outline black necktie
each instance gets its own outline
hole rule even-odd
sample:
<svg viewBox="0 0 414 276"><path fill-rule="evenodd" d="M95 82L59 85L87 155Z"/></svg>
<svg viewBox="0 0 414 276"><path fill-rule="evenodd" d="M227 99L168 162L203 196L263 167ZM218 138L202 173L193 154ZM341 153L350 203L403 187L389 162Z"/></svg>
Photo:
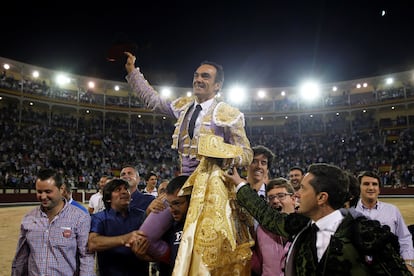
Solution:
<svg viewBox="0 0 414 276"><path fill-rule="evenodd" d="M317 251L316 246L317 237L317 233L319 230L318 225L317 227L316 223L312 223L311 228L311 245L312 251L314 255L316 262L318 261Z"/></svg>
<svg viewBox="0 0 414 276"><path fill-rule="evenodd" d="M190 120L189 125L188 132L191 139L193 138L195 125L196 120L199 114L202 109L201 105L199 104L197 104L196 108L193 113Z"/></svg>

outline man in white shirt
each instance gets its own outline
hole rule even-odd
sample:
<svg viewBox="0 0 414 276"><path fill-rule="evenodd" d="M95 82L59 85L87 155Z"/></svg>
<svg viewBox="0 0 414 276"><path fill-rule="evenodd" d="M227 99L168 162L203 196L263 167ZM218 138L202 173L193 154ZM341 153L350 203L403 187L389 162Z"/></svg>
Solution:
<svg viewBox="0 0 414 276"><path fill-rule="evenodd" d="M94 194L90 197L88 206L88 210L90 214L94 214L105 209L105 207L102 198L103 195L102 194L103 189L108 180L108 176L104 175L100 178L99 184L98 182L99 188L98 192Z"/></svg>
<svg viewBox="0 0 414 276"><path fill-rule="evenodd" d="M248 167L247 179L252 189L254 189L262 198L266 198L266 183L268 179L269 170L273 162L274 157L274 153L268 148L264 146L260 145L258 146L252 147L253 153L253 161Z"/></svg>
<svg viewBox="0 0 414 276"><path fill-rule="evenodd" d="M359 212L372 219L378 220L381 224L390 226L390 231L397 236L400 246L400 253L402 258L404 259L408 269L414 274L414 251L412 241L412 236L399 210L396 206L389 203L379 201L378 198L380 191L381 181L379 176L375 173L371 171L364 171L358 175L358 178L360 186L360 198L355 208Z"/></svg>
<svg viewBox="0 0 414 276"><path fill-rule="evenodd" d="M153 195L154 197L158 197L158 192L156 186L158 177L157 176L154 172L150 171L145 177L146 186L144 190L143 189L143 193Z"/></svg>

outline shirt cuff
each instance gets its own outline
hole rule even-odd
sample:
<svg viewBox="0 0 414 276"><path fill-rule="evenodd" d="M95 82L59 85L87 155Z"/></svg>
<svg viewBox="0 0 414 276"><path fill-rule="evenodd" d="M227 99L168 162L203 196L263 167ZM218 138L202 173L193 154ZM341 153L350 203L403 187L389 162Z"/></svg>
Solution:
<svg viewBox="0 0 414 276"><path fill-rule="evenodd" d="M239 189L249 183L245 182L242 182L240 183L236 186L236 194L239 190Z"/></svg>

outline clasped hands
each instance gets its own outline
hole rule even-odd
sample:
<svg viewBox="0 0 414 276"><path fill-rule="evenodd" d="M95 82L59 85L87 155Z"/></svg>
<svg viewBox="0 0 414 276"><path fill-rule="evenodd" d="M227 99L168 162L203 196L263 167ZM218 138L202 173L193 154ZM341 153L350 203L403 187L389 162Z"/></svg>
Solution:
<svg viewBox="0 0 414 276"><path fill-rule="evenodd" d="M144 232L137 230L133 231L128 234L127 240L124 245L131 248L131 249L138 257L142 259L147 260L149 257L146 253L149 247L150 243L147 238L146 234Z"/></svg>

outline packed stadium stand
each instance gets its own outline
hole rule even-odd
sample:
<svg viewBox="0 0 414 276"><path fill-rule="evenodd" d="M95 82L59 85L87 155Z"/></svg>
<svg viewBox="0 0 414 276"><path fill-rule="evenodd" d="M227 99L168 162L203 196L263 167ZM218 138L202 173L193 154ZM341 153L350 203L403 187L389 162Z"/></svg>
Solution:
<svg viewBox="0 0 414 276"><path fill-rule="evenodd" d="M69 74L57 80L58 72L0 57L1 70L0 83L0 155L0 190L2 194L17 193L33 188L34 178L38 169L44 166L58 168L64 172L69 183L76 189L94 192L100 175L117 175L123 164L135 164L141 174L151 171L158 172L160 179L170 178L179 173L177 154L170 147L174 121L149 110L132 95L126 82L117 82ZM414 185L414 71L410 71L321 85L321 97L312 103L307 102L296 87L268 88L264 98L257 96L258 89L250 88L245 102L237 106L245 114L246 130L252 146L262 144L273 150L276 156L271 172L271 177L279 176L286 177L291 166L307 167L310 163L319 162L332 163L355 173L366 169L379 171L385 187L392 187L395 193L414 193ZM191 91L190 87L173 87L173 98L184 95ZM220 96L225 101L231 101L230 91L224 88ZM163 90L161 86L154 86L159 91Z"/></svg>

